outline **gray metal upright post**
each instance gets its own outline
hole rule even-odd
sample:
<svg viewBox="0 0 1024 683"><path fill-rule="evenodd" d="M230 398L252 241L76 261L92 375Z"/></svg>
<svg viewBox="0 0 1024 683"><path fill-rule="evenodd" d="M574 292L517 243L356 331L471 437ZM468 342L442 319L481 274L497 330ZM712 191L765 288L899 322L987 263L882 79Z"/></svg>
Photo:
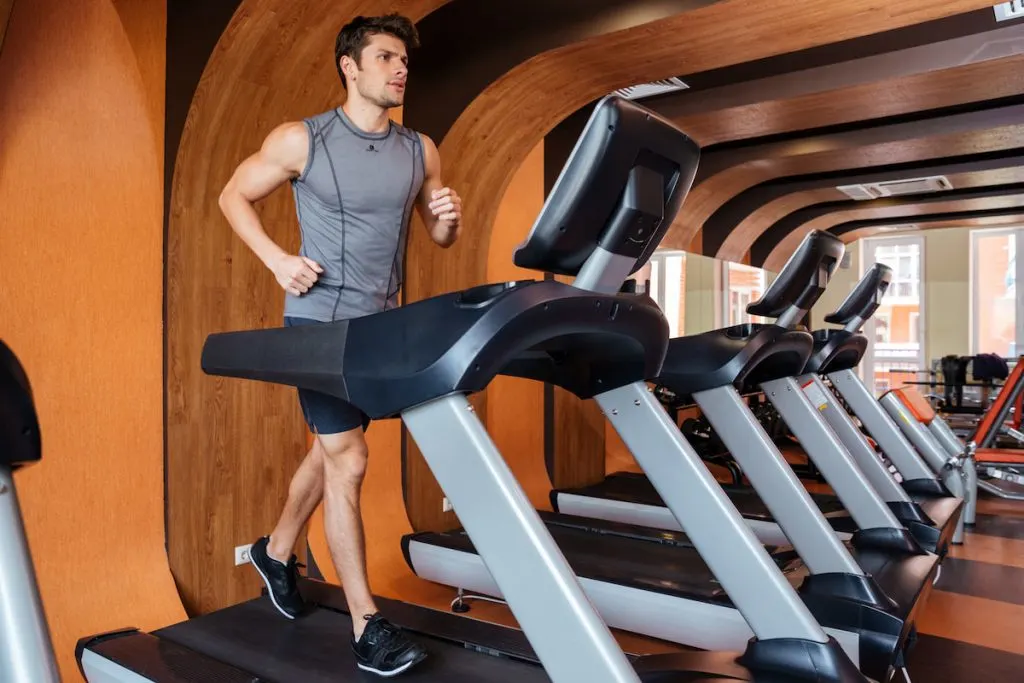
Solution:
<svg viewBox="0 0 1024 683"><path fill-rule="evenodd" d="M731 501L676 425L642 381L596 396L596 400L698 552L758 639L791 638L825 642L826 636L794 589L748 526Z"/></svg>
<svg viewBox="0 0 1024 683"><path fill-rule="evenodd" d="M827 374L833 385L864 425L867 431L878 443L883 453L891 460L905 480L928 479L935 479L936 475L914 450L911 444L904 436L873 395L852 370L844 370Z"/></svg>
<svg viewBox="0 0 1024 683"><path fill-rule="evenodd" d="M860 430L832 392L825 385L819 376L810 374L799 377L798 382L802 386L812 381L826 397L827 407L820 412L843 444L867 479L883 500L888 503L908 503L912 499L896 480L868 442L864 433Z"/></svg>
<svg viewBox="0 0 1024 683"><path fill-rule="evenodd" d="M864 574L860 568L764 429L731 385L694 393L694 399L731 454L738 462L757 493L811 572L816 574L833 573Z"/></svg>
<svg viewBox="0 0 1024 683"><path fill-rule="evenodd" d="M811 460L820 471L860 529L888 528L903 529L902 525L874 489L822 416L818 409L827 408L827 397L813 382L801 387L792 377L762 383L761 388L799 441Z"/></svg>
<svg viewBox="0 0 1024 683"><path fill-rule="evenodd" d="M950 456L936 439L932 435L926 426L920 422L894 393L888 392L878 401L889 414L893 421L901 430L934 473L942 477L949 464L956 456Z"/></svg>
<svg viewBox="0 0 1024 683"><path fill-rule="evenodd" d="M403 411L402 418L529 641L553 683L639 683L639 677L585 593L573 571L464 395L452 395Z"/></svg>
<svg viewBox="0 0 1024 683"><path fill-rule="evenodd" d="M38 588L35 571L25 533L11 469L5 465L0 465L0 680L4 683L60 683L60 677L53 651L53 646Z"/></svg>
<svg viewBox="0 0 1024 683"><path fill-rule="evenodd" d="M935 439L940 443L950 457L959 457L964 455L966 451L966 445L953 431L941 416L935 415L928 426L930 431Z"/></svg>

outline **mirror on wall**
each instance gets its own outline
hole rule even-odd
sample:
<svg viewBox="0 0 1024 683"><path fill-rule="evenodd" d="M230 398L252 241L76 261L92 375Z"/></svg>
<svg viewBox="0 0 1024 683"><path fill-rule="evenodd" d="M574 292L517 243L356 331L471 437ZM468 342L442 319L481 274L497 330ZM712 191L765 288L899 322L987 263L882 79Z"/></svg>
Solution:
<svg viewBox="0 0 1024 683"><path fill-rule="evenodd" d="M750 322L765 322L760 317L748 315L745 308L761 296L775 277L775 273L743 264L672 249L657 249L646 265L634 275L640 287L646 286L646 290L662 309L668 320L672 337L696 334L723 327Z"/></svg>

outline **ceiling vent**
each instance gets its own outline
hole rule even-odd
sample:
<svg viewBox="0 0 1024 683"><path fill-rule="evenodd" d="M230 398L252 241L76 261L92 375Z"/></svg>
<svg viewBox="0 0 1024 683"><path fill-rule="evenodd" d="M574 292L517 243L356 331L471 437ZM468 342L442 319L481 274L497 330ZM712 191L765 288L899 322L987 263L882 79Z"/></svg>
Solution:
<svg viewBox="0 0 1024 683"><path fill-rule="evenodd" d="M836 188L852 199L857 200L868 200L886 197L933 193L952 189L952 185L946 177L942 176L925 177L842 186Z"/></svg>
<svg viewBox="0 0 1024 683"><path fill-rule="evenodd" d="M878 228L878 232L901 232L919 229L916 224L901 224L897 225L892 225L882 226Z"/></svg>
<svg viewBox="0 0 1024 683"><path fill-rule="evenodd" d="M1013 0L1010 2L1005 2L994 6L995 17L997 21L1004 21L1024 17L1024 0Z"/></svg>
<svg viewBox="0 0 1024 683"><path fill-rule="evenodd" d="M636 100L657 95L689 89L689 86L679 78L674 77L670 78L626 87L615 91L615 93L626 99L632 100Z"/></svg>

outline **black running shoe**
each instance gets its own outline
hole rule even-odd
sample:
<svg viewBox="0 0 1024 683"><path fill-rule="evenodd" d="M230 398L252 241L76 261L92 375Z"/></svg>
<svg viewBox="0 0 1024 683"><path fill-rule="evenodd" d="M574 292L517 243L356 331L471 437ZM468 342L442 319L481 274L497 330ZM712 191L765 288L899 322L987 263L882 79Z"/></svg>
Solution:
<svg viewBox="0 0 1024 683"><path fill-rule="evenodd" d="M285 616L290 619L294 619L302 614L305 609L305 604L297 587L297 566L296 557L292 555L287 565L270 557L267 552L269 537L262 537L251 546L250 553L251 562L263 580L266 586L273 605Z"/></svg>
<svg viewBox="0 0 1024 683"><path fill-rule="evenodd" d="M385 677L391 677L402 673L426 658L427 654L423 647L407 638L401 629L390 623L379 614L364 617L368 622L363 633L358 642L352 641L352 647L360 669Z"/></svg>

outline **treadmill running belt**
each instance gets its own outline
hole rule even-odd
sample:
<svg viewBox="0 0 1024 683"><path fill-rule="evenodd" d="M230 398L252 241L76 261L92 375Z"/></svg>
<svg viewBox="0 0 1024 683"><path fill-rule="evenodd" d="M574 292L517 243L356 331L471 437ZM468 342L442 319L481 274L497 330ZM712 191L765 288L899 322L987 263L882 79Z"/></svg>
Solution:
<svg viewBox="0 0 1024 683"><path fill-rule="evenodd" d="M697 551L691 547L671 545L619 536L597 534L581 529L548 523L547 527L575 573L584 578L654 591L668 595L724 604L731 604L720 585ZM477 553L469 537L461 530L441 533L425 532L411 535L408 540L468 553ZM783 571L788 571L790 563L796 563L798 558L792 553L787 551L771 554Z"/></svg>
<svg viewBox="0 0 1024 683"><path fill-rule="evenodd" d="M665 508L665 504L647 477L643 473L619 472L607 476L602 482L586 487L564 491L570 493ZM752 487L721 484L723 489L744 518L769 521L773 519L765 505ZM832 495L811 493L811 497L824 514L846 511L839 499Z"/></svg>
<svg viewBox="0 0 1024 683"><path fill-rule="evenodd" d="M156 631L155 635L250 672L261 682L288 683L299 681L306 683L331 683L378 680L378 677L358 669L350 647L351 619L347 614L321 607L301 619L290 621L281 616L265 597L237 605ZM429 658L401 676L403 680L416 681L441 680L454 682L501 681L551 681L542 668L518 660L483 654L456 644L412 633L429 650Z"/></svg>

